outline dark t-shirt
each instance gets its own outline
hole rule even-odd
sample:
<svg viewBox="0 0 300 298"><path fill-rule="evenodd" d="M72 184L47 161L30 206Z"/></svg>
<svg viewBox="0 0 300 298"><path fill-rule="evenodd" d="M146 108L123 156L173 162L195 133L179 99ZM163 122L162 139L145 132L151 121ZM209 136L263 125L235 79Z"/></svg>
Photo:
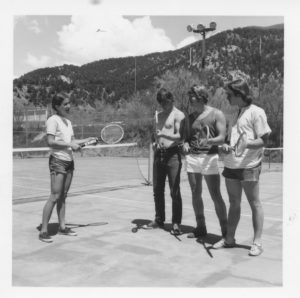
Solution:
<svg viewBox="0 0 300 298"><path fill-rule="evenodd" d="M209 130L209 138L215 138L218 134L216 123L216 114L218 110L212 107L210 110L199 115L198 113L193 113L189 115L188 132L188 137L187 141L189 142L190 148L190 152L194 154L206 153L207 154L218 154L218 145L200 147L198 143L200 139L206 138L207 134L207 126Z"/></svg>

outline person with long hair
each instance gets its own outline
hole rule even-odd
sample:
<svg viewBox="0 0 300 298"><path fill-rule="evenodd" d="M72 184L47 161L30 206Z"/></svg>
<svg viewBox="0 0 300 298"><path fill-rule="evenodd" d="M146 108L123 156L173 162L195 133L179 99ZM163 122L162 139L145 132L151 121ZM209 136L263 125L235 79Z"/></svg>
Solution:
<svg viewBox="0 0 300 298"><path fill-rule="evenodd" d="M43 209L42 222L39 238L41 241L49 243L53 241L52 237L48 234L48 225L54 206L56 206L59 224L58 233L62 235L77 236L76 232L65 226L66 197L72 182L74 168L73 151L78 151L82 148L80 145L93 139L94 138L88 138L80 140L75 140L71 122L68 118L70 110L70 103L69 98L61 94L53 96L52 103L52 107L55 112L55 114L48 118L46 123L47 141L48 145L50 148L49 165L51 184L51 195L45 204Z"/></svg>
<svg viewBox="0 0 300 298"><path fill-rule="evenodd" d="M268 124L266 115L263 109L253 104L248 84L243 78L229 82L226 87L227 98L231 106L237 106L239 110L238 115L232 121L231 128L229 134L229 143L222 146L222 150L224 153L224 167L223 174L225 181L230 203L228 215L228 220L227 235L212 246L217 249L224 247L230 248L235 246L235 232L240 219L241 211L241 203L242 191L244 191L251 208L254 233L253 241L249 253L250 256L259 256L263 251L261 239L263 227L264 216L259 194L259 178L261 170L261 164L263 153L263 148L267 142L271 130ZM246 148L241 155L237 157L233 149L241 134L246 134L247 137Z"/></svg>
<svg viewBox="0 0 300 298"><path fill-rule="evenodd" d="M188 92L189 100L193 111L189 116L186 127L186 135L183 150L186 155L186 169L192 194L192 202L197 224L196 228L192 232L188 234L188 238L195 238L207 236L207 231L204 212L204 207L202 195L202 177L205 180L211 197L213 201L221 229L222 236L225 237L227 230L227 219L226 206L220 191L220 178L218 162L219 157L218 152L218 146L224 143L226 128L226 121L223 112L215 108L208 105L209 94L204 85L193 85Z"/></svg>

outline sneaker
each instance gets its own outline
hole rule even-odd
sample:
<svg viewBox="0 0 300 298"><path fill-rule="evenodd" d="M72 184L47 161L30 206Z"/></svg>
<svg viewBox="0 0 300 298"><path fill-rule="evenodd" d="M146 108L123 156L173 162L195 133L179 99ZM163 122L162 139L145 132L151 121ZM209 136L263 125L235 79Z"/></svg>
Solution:
<svg viewBox="0 0 300 298"><path fill-rule="evenodd" d="M262 245L257 243L253 243L253 244L250 249L249 252L249 256L259 256L263 251Z"/></svg>
<svg viewBox="0 0 300 298"><path fill-rule="evenodd" d="M146 225L146 228L151 229L163 228L164 227L164 223L162 222L158 222L154 220L155 221L153 221Z"/></svg>
<svg viewBox="0 0 300 298"><path fill-rule="evenodd" d="M66 229L63 229L59 228L58 233L58 234L70 236L77 236L77 233L71 229L67 227L64 228Z"/></svg>
<svg viewBox="0 0 300 298"><path fill-rule="evenodd" d="M212 247L215 249L226 248L231 248L235 247L236 244L234 240L232 243L227 243L225 239L223 238L217 242L215 244L214 243Z"/></svg>
<svg viewBox="0 0 300 298"><path fill-rule="evenodd" d="M179 224L175 223L174 223L172 228L170 232L171 234L177 236L182 234L181 230L179 226Z"/></svg>
<svg viewBox="0 0 300 298"><path fill-rule="evenodd" d="M197 226L192 232L187 235L188 238L192 238L205 237L207 235L207 231L206 226Z"/></svg>
<svg viewBox="0 0 300 298"><path fill-rule="evenodd" d="M39 240L45 242L49 243L53 242L53 240L51 236L46 232L43 232L39 234Z"/></svg>

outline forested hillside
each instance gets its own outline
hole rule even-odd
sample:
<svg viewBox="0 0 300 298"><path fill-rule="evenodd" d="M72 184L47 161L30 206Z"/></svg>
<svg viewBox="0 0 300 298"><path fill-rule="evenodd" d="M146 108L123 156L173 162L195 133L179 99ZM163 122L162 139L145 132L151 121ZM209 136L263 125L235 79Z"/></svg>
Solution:
<svg viewBox="0 0 300 298"><path fill-rule="evenodd" d="M80 66L66 65L57 67L38 69L28 73L14 80L13 84L14 100L14 113L30 106L46 107L51 101L51 96L55 93L62 91L68 93L72 102L75 106L88 108L95 111L115 113L114 109L122 110L122 112L132 118L133 114L142 117L149 115L153 112L154 96L158 86L164 85L173 88L178 102L183 106L187 89L193 82L206 84L210 91L212 104L226 110L226 104L222 104L223 95L221 88L226 80L239 75L247 77L251 87L253 95L257 103L265 108L274 132L272 145L281 145L282 135L284 58L284 29L282 25L265 28L257 27L239 28L222 32L206 39L207 53L205 71L201 70L202 40L177 50L158 53L154 53L143 56L100 60Z"/></svg>

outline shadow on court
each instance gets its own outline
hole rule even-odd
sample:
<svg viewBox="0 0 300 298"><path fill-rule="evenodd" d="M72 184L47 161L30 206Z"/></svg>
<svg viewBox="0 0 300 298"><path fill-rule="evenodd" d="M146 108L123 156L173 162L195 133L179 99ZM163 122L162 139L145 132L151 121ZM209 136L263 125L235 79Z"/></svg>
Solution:
<svg viewBox="0 0 300 298"><path fill-rule="evenodd" d="M100 226L108 224L108 222L92 222L94 223L81 224L71 223L67 223L66 226L73 229L85 227L94 226ZM58 233L59 225L58 223L49 223L48 226L48 232L50 236L53 236L57 234ZM41 224L35 228L38 229L36 230L41 231Z"/></svg>
<svg viewBox="0 0 300 298"><path fill-rule="evenodd" d="M166 197L166 221L164 229L142 229L153 219L154 207L152 187L144 186L135 174L136 161L129 159L83 158L76 161L76 172L68 200L66 226L76 230L78 237L67 237L58 234L58 219L55 211L48 226L48 231L54 238L52 243L41 242L38 237L43 207L49 195L49 179L47 169L47 159L21 160L14 161L12 245L12 286L51 287L188 287L196 288L210 287L282 287L282 206L282 171L266 172L261 176L261 197L265 214L263 241L264 253L258 257L250 257L247 250L252 242L253 233L251 209L244 195L241 204L241 218L236 234L237 245L233 248L213 250L212 245L221 239L219 222L206 185L203 185L203 196L208 234L204 237L191 239L186 236L196 227L190 187L184 172L181 187L183 201L182 234L175 237L171 233L172 201L168 193ZM220 188L228 209L229 203L223 179ZM28 169L35 169L29 176Z"/></svg>

